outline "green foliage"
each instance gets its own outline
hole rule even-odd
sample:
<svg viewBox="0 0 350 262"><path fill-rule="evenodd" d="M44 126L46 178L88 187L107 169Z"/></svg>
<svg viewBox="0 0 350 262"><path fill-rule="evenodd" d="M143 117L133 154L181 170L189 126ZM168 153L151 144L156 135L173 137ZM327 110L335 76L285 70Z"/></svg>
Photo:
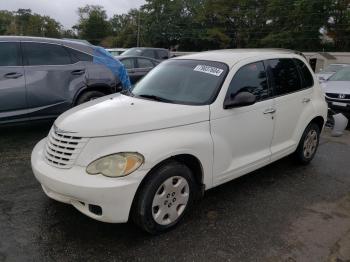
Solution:
<svg viewBox="0 0 350 262"><path fill-rule="evenodd" d="M107 20L107 15L105 11L102 6L94 5L87 5L78 9L79 23L76 27L78 29L79 35L81 38L85 39L91 43L96 44L100 43L104 38L110 35L111 30L110 24Z"/></svg>
<svg viewBox="0 0 350 262"><path fill-rule="evenodd" d="M143 14L136 9L132 9L126 14L118 15L114 15L110 20L112 30L112 34L114 38L114 46L123 47L129 47L137 45L137 36L138 24L139 18L141 22L141 15L143 21L144 19Z"/></svg>
<svg viewBox="0 0 350 262"><path fill-rule="evenodd" d="M35 36L56 37L60 37L62 28L61 24L53 19L47 16L42 16L34 13L34 15L30 9L18 9L16 12L0 11L0 35L20 35Z"/></svg>
<svg viewBox="0 0 350 262"><path fill-rule="evenodd" d="M108 20L104 7L93 5L87 5L78 9L79 21L71 30L63 30L58 22L48 17L32 13L30 9L20 9L16 12L0 11L0 34L30 35L73 38L77 37L85 39L94 44L98 44L108 47L132 47L137 45L170 48L186 51L196 51L226 48L243 48L268 47L288 48L303 51L331 50L342 51L350 51L350 0L146 0L144 5L138 9L131 9L127 14L117 14Z"/></svg>

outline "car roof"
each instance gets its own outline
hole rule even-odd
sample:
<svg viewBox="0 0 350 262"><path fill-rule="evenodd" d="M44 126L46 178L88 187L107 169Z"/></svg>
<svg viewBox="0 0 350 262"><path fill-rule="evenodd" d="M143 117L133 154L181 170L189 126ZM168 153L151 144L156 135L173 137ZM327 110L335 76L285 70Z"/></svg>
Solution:
<svg viewBox="0 0 350 262"><path fill-rule="evenodd" d="M285 49L224 49L222 50L207 51L173 58L171 58L176 60L187 59L199 60L212 61L221 62L226 64L231 67L238 62L245 59L259 56L264 55L300 55L301 58L303 55L296 51Z"/></svg>
<svg viewBox="0 0 350 262"><path fill-rule="evenodd" d="M128 49L125 48L106 48L107 51L124 51Z"/></svg>
<svg viewBox="0 0 350 262"><path fill-rule="evenodd" d="M12 41L17 42L22 41L35 42L42 43L57 44L64 45L71 48L88 53L88 54L93 55L93 51L94 47L93 45L87 43L74 40L70 40L53 38L38 37L22 36L0 36L0 42L3 41Z"/></svg>
<svg viewBox="0 0 350 262"><path fill-rule="evenodd" d="M133 47L129 49L139 49L143 50L145 49L160 50L164 50L168 51L168 49L162 48L147 47Z"/></svg>
<svg viewBox="0 0 350 262"><path fill-rule="evenodd" d="M119 60L122 60L130 58L134 59L137 58L146 59L159 63L160 61L149 57L141 56L126 56L121 55L117 56L113 56Z"/></svg>
<svg viewBox="0 0 350 262"><path fill-rule="evenodd" d="M331 63L333 64L329 64L329 67L331 65L335 65L344 66L345 67L350 66L350 64L342 63Z"/></svg>

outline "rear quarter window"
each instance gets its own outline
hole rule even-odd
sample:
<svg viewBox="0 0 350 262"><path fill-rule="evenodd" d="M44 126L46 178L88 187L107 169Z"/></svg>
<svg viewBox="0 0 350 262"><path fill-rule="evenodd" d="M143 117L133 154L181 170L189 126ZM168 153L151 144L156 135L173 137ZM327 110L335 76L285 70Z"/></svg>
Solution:
<svg viewBox="0 0 350 262"><path fill-rule="evenodd" d="M89 62L93 61L93 57L90 55L79 51L71 48L66 47L66 48L70 54L72 61L72 63L75 63L81 61L85 61Z"/></svg>
<svg viewBox="0 0 350 262"><path fill-rule="evenodd" d="M295 62L299 70L302 77L302 89L304 89L312 87L314 84L313 76L312 75L310 71L304 62L298 59L294 59Z"/></svg>

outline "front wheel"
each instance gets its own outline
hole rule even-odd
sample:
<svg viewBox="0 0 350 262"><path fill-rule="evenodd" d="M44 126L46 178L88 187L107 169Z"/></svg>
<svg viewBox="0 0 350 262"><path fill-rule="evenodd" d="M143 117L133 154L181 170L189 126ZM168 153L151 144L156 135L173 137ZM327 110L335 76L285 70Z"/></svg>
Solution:
<svg viewBox="0 0 350 262"><path fill-rule="evenodd" d="M320 129L318 125L314 123L310 123L305 130L299 143L297 150L296 149L295 155L298 161L302 164L307 164L311 162L315 155L319 144L320 133Z"/></svg>
<svg viewBox="0 0 350 262"><path fill-rule="evenodd" d="M179 223L193 202L196 189L196 184L191 171L186 165L176 161L170 161L155 170L146 180L137 197L133 212L133 220L144 230L152 234L156 234L170 229Z"/></svg>

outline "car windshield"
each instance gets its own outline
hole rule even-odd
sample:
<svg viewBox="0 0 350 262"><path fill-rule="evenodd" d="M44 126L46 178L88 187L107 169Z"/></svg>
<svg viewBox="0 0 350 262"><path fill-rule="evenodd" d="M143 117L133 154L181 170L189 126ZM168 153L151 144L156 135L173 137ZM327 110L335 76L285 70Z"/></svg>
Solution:
<svg viewBox="0 0 350 262"><path fill-rule="evenodd" d="M129 49L125 51L124 51L122 55L125 56L140 56L142 52L142 49L136 48L131 48Z"/></svg>
<svg viewBox="0 0 350 262"><path fill-rule="evenodd" d="M329 81L350 81L350 67L346 67L336 73L331 77L330 77Z"/></svg>
<svg viewBox="0 0 350 262"><path fill-rule="evenodd" d="M226 64L218 62L194 60L170 60L160 64L154 69L133 88L132 93L137 97L142 97L147 99L151 99L164 102L194 105L204 105L212 103L216 97L224 80L228 70L228 66Z"/></svg>
<svg viewBox="0 0 350 262"><path fill-rule="evenodd" d="M344 68L344 65L338 65L332 64L334 65L330 65L324 69L321 73L332 73L337 72L343 68Z"/></svg>

